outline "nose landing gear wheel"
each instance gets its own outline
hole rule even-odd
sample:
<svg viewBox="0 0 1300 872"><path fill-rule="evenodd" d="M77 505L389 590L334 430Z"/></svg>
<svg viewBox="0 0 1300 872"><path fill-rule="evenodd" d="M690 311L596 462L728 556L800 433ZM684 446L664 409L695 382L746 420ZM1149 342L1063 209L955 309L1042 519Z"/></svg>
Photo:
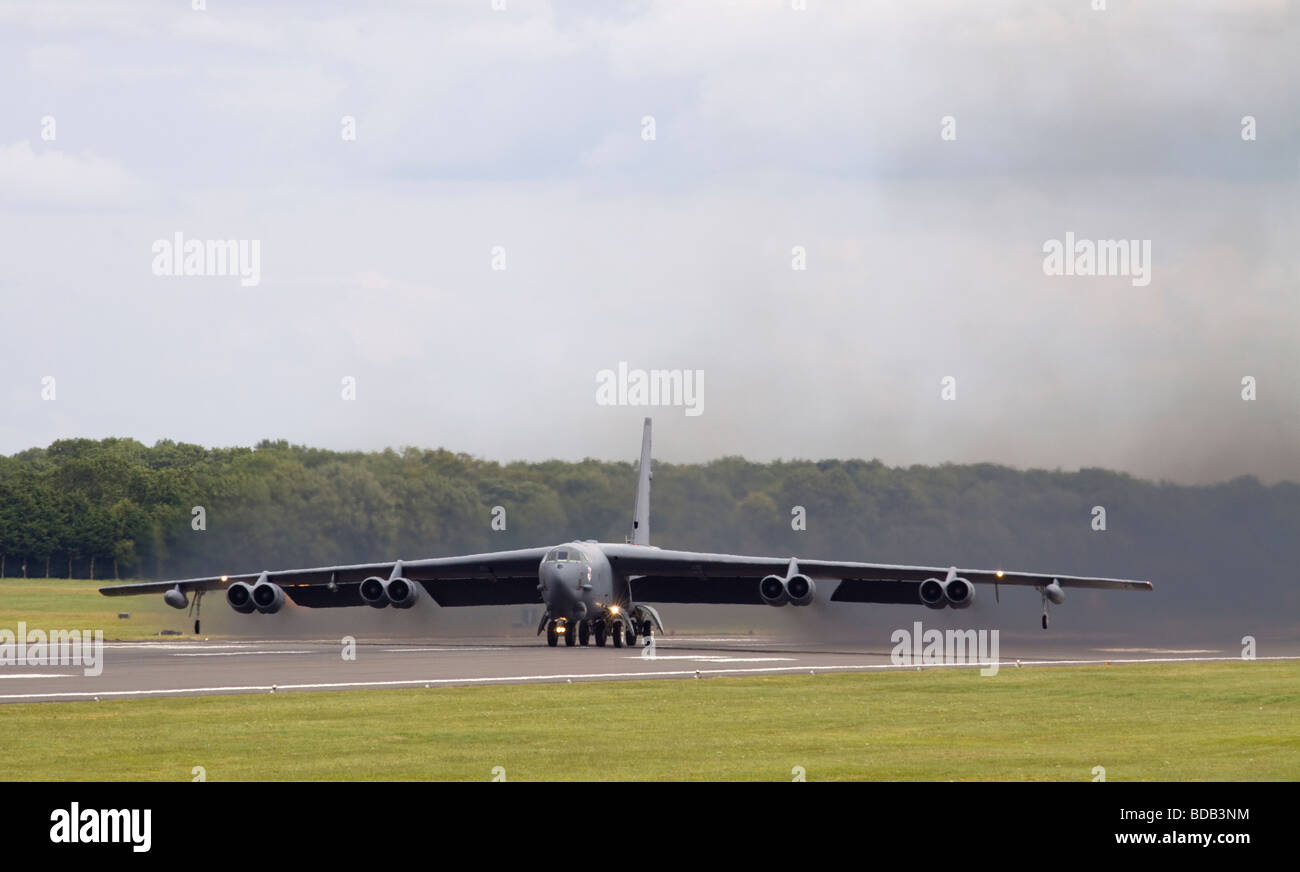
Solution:
<svg viewBox="0 0 1300 872"><path fill-rule="evenodd" d="M591 628L588 620L581 620L578 625L578 641L583 647L589 644Z"/></svg>
<svg viewBox="0 0 1300 872"><path fill-rule="evenodd" d="M607 638L607 629L606 624L602 621L596 621L593 628L595 639L597 647L605 647Z"/></svg>
<svg viewBox="0 0 1300 872"><path fill-rule="evenodd" d="M558 634L556 630L556 622L552 620L547 623L547 644L551 647L556 647L558 644Z"/></svg>
<svg viewBox="0 0 1300 872"><path fill-rule="evenodd" d="M611 633L613 640L614 647L619 648L623 647L624 635L621 622L614 622L611 628Z"/></svg>

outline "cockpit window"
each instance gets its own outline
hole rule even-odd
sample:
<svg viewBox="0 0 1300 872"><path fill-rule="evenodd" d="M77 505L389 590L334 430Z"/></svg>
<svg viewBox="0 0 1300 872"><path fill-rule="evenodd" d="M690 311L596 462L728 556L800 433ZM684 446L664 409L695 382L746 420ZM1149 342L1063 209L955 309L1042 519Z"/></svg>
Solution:
<svg viewBox="0 0 1300 872"><path fill-rule="evenodd" d="M586 563L587 559L584 553L576 549L564 548L552 550L546 557L546 561L557 562L563 562Z"/></svg>

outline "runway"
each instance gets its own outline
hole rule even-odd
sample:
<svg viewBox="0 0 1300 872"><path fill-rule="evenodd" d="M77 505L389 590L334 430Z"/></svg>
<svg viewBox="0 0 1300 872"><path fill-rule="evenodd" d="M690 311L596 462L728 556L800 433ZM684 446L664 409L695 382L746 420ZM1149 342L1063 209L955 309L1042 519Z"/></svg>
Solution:
<svg viewBox="0 0 1300 872"><path fill-rule="evenodd" d="M893 663L890 650L792 643L749 636L671 636L657 639L653 651L638 648L548 647L536 641L482 639L437 643L383 640L356 643L352 660L340 640L189 640L104 643L102 670L97 676L81 666L15 666L0 668L0 703L384 688L490 685L518 683L682 679L917 669L917 665ZM998 669L1060 665L1240 660L1239 652L1207 648L1165 649L1099 649L1059 643L1013 644L1003 647ZM974 662L950 667L928 664L922 668L989 668ZM1259 657L1266 659L1300 659L1296 657Z"/></svg>

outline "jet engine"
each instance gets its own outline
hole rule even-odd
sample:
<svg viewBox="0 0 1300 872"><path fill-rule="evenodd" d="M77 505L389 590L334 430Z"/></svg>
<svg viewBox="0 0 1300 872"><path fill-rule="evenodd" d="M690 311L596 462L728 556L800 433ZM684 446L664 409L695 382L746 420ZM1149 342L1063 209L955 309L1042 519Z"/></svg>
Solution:
<svg viewBox="0 0 1300 872"><path fill-rule="evenodd" d="M934 609L943 609L947 604L943 580L936 578L929 578L922 582L919 588L920 599L925 606Z"/></svg>
<svg viewBox="0 0 1300 872"><path fill-rule="evenodd" d="M386 581L384 590L388 600L397 609L407 609L412 607L418 599L420 585L405 578L398 577Z"/></svg>
<svg viewBox="0 0 1300 872"><path fill-rule="evenodd" d="M806 606L812 603L815 595L815 586L812 580L808 576L801 574L795 574L785 581L785 586L791 604L797 606Z"/></svg>
<svg viewBox="0 0 1300 872"><path fill-rule="evenodd" d="M258 611L264 614L274 614L282 608L285 602L285 595L283 590L280 586L268 581L260 581L252 587L251 596L253 602Z"/></svg>
<svg viewBox="0 0 1300 872"><path fill-rule="evenodd" d="M776 575L765 576L760 582L759 589L760 596L764 603L773 606L780 606L786 604L790 598L785 579Z"/></svg>
<svg viewBox="0 0 1300 872"><path fill-rule="evenodd" d="M385 580L377 576L372 576L364 580L359 587L360 596L366 603L376 608L382 608L388 605L388 599Z"/></svg>
<svg viewBox="0 0 1300 872"><path fill-rule="evenodd" d="M252 597L253 590L251 586L244 582L238 581L231 584L227 590L226 598L228 603L235 612L242 614L248 614L257 609Z"/></svg>
<svg viewBox="0 0 1300 872"><path fill-rule="evenodd" d="M966 579L959 577L954 577L944 583L944 592L948 605L955 609L964 609L969 607L973 601L975 593L974 585Z"/></svg>

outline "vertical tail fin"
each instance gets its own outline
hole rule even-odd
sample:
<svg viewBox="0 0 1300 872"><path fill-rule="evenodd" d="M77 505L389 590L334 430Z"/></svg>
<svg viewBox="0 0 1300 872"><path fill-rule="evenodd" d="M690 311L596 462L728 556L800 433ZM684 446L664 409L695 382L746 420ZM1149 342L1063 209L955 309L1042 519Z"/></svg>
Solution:
<svg viewBox="0 0 1300 872"><path fill-rule="evenodd" d="M644 421L643 438L640 459L638 482L636 491L631 538L631 543L635 545L649 545L649 516L651 481L651 419L647 417Z"/></svg>

